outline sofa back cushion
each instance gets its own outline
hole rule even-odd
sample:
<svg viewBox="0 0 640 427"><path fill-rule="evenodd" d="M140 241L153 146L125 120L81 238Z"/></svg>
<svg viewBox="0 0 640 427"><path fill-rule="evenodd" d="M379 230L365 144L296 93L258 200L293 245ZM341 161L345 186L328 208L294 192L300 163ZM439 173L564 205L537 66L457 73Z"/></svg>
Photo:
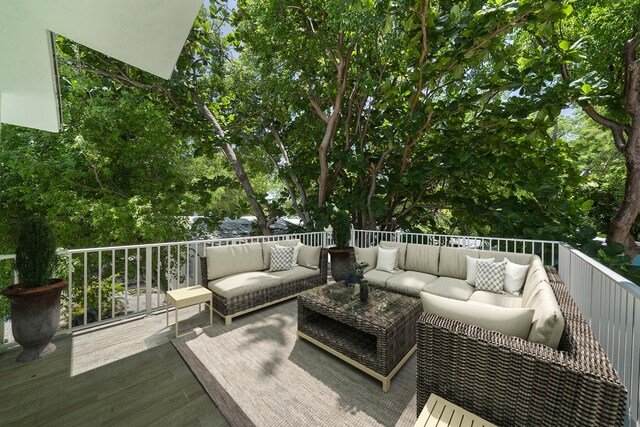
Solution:
<svg viewBox="0 0 640 427"><path fill-rule="evenodd" d="M535 291L539 283L544 282L549 283L549 279L541 260L538 256L534 256L531 261L529 267L522 292L523 302L523 306L528 306L528 301Z"/></svg>
<svg viewBox="0 0 640 427"><path fill-rule="evenodd" d="M398 249L398 253L396 259L395 267L400 269L405 270L405 263L407 247L407 243L403 243L384 241L379 242L379 247L386 249Z"/></svg>
<svg viewBox="0 0 640 427"><path fill-rule="evenodd" d="M260 243L262 246L263 270L269 269L271 265L271 248L276 246L276 245L280 246L289 247L289 246L294 247L300 243L299 239L292 239L290 240L273 241L265 242Z"/></svg>
<svg viewBox="0 0 640 427"><path fill-rule="evenodd" d="M507 335L526 339L530 331L534 314L534 310L530 308L512 308L500 307L473 301L461 301L438 296L421 291L421 298L423 306L423 311L453 320L479 326L485 329L497 331Z"/></svg>
<svg viewBox="0 0 640 427"><path fill-rule="evenodd" d="M502 262L506 257L512 262L518 264L525 265L529 265L532 258L536 255L521 253L516 253L497 251L492 251L480 250L479 258L493 258L497 262Z"/></svg>
<svg viewBox="0 0 640 427"><path fill-rule="evenodd" d="M440 252L440 246L416 244L407 244L405 266L407 271L415 271L434 275L438 275L438 267Z"/></svg>
<svg viewBox="0 0 640 427"><path fill-rule="evenodd" d="M440 251L438 275L441 276L456 278L464 280L466 279L466 269L467 265L466 256L478 258L480 251L475 249L468 249L442 246Z"/></svg>
<svg viewBox="0 0 640 427"><path fill-rule="evenodd" d="M220 246L210 247L206 248L207 276L209 281L219 278L240 273L263 270L263 262L262 247L260 243L243 244Z"/></svg>
<svg viewBox="0 0 640 427"><path fill-rule="evenodd" d="M319 269L320 258L322 247L317 247L305 245L301 245L298 257L298 265L304 267L314 269Z"/></svg>
<svg viewBox="0 0 640 427"><path fill-rule="evenodd" d="M355 261L359 263L364 262L368 264L368 265L364 270L365 273L376 268L377 263L378 247L376 246L371 246L366 248L355 247L354 250L355 257Z"/></svg>
<svg viewBox="0 0 640 427"><path fill-rule="evenodd" d="M527 340L531 342L543 344L557 350L564 327L565 322L554 292L550 284L546 282L540 282L536 287L535 291L530 297L526 306L535 310L532 327Z"/></svg>

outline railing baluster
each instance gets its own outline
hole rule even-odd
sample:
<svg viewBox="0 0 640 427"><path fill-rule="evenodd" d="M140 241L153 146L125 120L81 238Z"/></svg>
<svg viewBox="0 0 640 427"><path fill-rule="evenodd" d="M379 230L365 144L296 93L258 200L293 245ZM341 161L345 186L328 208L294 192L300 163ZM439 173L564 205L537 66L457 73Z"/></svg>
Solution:
<svg viewBox="0 0 640 427"><path fill-rule="evenodd" d="M124 297L125 307L125 315L129 315L128 302L128 285L129 281L128 270L129 265L128 258L128 253L129 249L127 248L124 253L124 263L125 261L124 270L124 291L125 299Z"/></svg>
<svg viewBox="0 0 640 427"><path fill-rule="evenodd" d="M148 317L151 313L151 310L153 303L151 300L152 296L151 294L152 286L152 273L153 269L152 262L153 249L150 245L145 248L144 259L144 280L146 293L145 294L145 307Z"/></svg>
<svg viewBox="0 0 640 427"><path fill-rule="evenodd" d="M102 251L98 251L98 322L102 322Z"/></svg>
<svg viewBox="0 0 640 427"><path fill-rule="evenodd" d="M73 327L72 322L72 311L73 307L72 300L73 266L72 260L73 254L69 252L68 257L68 329L71 329ZM16 282L17 284L17 279Z"/></svg>
<svg viewBox="0 0 640 427"><path fill-rule="evenodd" d="M111 276L112 280L112 291L111 295L112 299L112 312L111 317L112 319L116 317L116 310L115 306L116 302L115 279L116 272L115 274L116 264L115 250L112 250L112 258L111 262L112 266L112 272Z"/></svg>

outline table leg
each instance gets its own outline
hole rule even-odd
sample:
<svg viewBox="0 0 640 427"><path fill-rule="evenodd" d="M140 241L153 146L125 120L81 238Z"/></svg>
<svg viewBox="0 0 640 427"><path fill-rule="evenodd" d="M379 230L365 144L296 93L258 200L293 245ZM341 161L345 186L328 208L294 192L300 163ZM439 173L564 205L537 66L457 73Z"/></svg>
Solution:
<svg viewBox="0 0 640 427"><path fill-rule="evenodd" d="M210 325L208 326L212 326L212 297L209 302L209 309L210 321Z"/></svg>
<svg viewBox="0 0 640 427"><path fill-rule="evenodd" d="M178 338L178 309L176 306L175 311L175 322L176 338Z"/></svg>
<svg viewBox="0 0 640 427"><path fill-rule="evenodd" d="M166 301L166 323L168 327L169 323L169 317L168 313L169 303L170 302Z"/></svg>

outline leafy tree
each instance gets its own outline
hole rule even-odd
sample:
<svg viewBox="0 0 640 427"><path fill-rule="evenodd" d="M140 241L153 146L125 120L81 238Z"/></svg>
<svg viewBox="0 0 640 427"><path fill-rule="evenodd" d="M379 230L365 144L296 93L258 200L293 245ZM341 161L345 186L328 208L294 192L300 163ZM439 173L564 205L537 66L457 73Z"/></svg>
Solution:
<svg viewBox="0 0 640 427"><path fill-rule="evenodd" d="M640 61L639 57L640 39L640 0L603 1L599 0L579 0L574 3L575 11L573 18L547 32L539 40L544 49L555 52L560 61L560 72L568 87L570 96L591 119L611 132L614 145L625 159L626 175L623 200L611 222L607 236L608 243L620 243L630 256L640 253L631 231L640 210Z"/></svg>
<svg viewBox="0 0 640 427"><path fill-rule="evenodd" d="M586 115L576 110L571 117L561 117L559 121L559 135L571 145L573 152L577 154L577 164L581 171L581 175L585 177L585 181L580 188L584 198L594 201L593 207L589 213L590 220L599 234L605 237L615 211L615 207L621 206L624 196L624 189L621 184L625 179L626 169L623 155L610 143L611 135L607 129L600 126ZM639 230L635 225L631 232L635 237Z"/></svg>
<svg viewBox="0 0 640 427"><path fill-rule="evenodd" d="M227 12L213 1L208 9L203 8L197 18L179 58L174 72L170 80L166 81L98 53L69 42L60 45L61 51L68 56L70 65L80 70L104 78L103 84L116 89L120 87L134 88L148 95L155 102L169 106L173 123L178 124L190 134L197 146L196 153L212 156L215 151L224 155L245 195L252 213L256 216L259 229L263 234L270 234L269 225L275 221L275 216L270 214L264 195L257 192L238 152L238 142L225 130L234 122L235 117L231 108L234 97L225 80L227 56L227 47L220 30Z"/></svg>
<svg viewBox="0 0 640 427"><path fill-rule="evenodd" d="M239 1L234 39L245 73L255 83L247 115L255 116L253 130L258 138L273 140L285 160L287 176L304 184L298 199L308 201L313 193L317 200L315 207L305 202L305 210L323 211L330 203L351 210L359 226L392 229L422 224L444 209L457 218L470 218L461 212L493 212L503 224L514 224L503 232L511 232L524 223L515 221L511 209L519 210L527 219L524 193L532 200L548 200L554 209L539 203L543 221L562 222L556 215L571 217L552 233L568 229L580 216L584 202L569 197L562 203L554 194L565 190L556 187L574 183L577 175L561 173L566 148L554 146L546 131L560 111L561 101L554 91L543 91L550 68L541 54L527 59L526 41L517 36L525 29L536 33L571 14L571 8L558 3L530 1L514 2L462 2L374 3L322 1L285 3L267 0ZM506 182L496 182L492 167L511 171L517 147L526 147L531 141L554 162L535 187L511 196L505 193L513 174L499 174ZM459 169L465 173L476 164L477 153L488 151L498 162L480 172L487 178L467 177L464 184L488 189L482 199L466 197L455 177ZM476 222L486 229L496 218ZM538 229L532 220L527 233ZM521 165L540 168L540 162ZM500 138L513 142L501 147ZM497 208L496 201L501 200L507 207ZM505 130L501 133L494 130L501 125ZM524 180L518 176L514 188ZM315 168L315 177L310 174L310 166Z"/></svg>
<svg viewBox="0 0 640 427"><path fill-rule="evenodd" d="M13 252L17 220L30 213L46 213L53 223L59 243L63 247L95 246L181 239L185 237L188 230L181 218L193 214L203 195L198 186L198 177L192 174L190 167L193 150L189 140L170 123L171 110L166 106L154 104L142 94L103 85L100 79L92 79L67 66L61 68L65 130L58 134L25 129L11 126L3 126L0 148L0 194L0 228L0 245L4 251Z"/></svg>

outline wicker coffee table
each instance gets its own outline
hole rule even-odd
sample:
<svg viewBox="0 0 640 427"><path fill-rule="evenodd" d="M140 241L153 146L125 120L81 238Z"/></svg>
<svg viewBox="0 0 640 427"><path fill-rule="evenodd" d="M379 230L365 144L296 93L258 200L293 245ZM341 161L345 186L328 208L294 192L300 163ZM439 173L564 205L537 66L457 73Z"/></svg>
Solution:
<svg viewBox="0 0 640 427"><path fill-rule="evenodd" d="M370 287L368 302L362 302L352 288L347 288L341 283L333 283L305 291L298 296L298 337L309 341L382 382L383 391L389 391L391 380L416 349L416 323L422 312L421 303L419 299L387 291L380 288Z"/></svg>

